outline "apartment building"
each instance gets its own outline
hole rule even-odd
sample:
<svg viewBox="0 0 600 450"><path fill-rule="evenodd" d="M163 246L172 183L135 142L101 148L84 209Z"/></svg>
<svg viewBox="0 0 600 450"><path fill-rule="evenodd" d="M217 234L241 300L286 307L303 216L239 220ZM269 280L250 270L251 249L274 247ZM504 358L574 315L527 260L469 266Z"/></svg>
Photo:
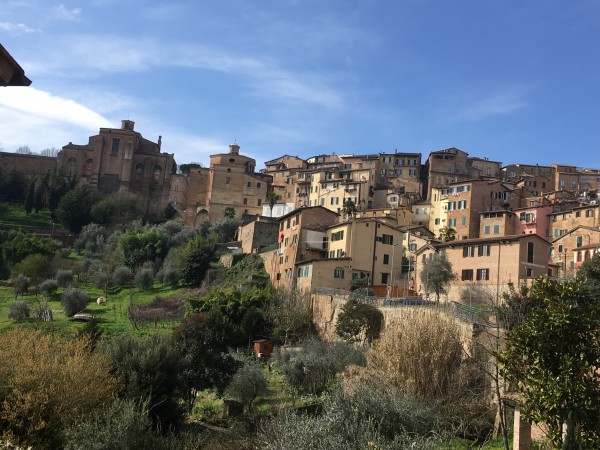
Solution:
<svg viewBox="0 0 600 450"><path fill-rule="evenodd" d="M450 183L445 187L432 189L429 227L435 235L439 236L442 228L446 227L454 229L457 239L466 239L479 237L480 229L480 212L511 209L519 205L520 190L515 190L514 186L496 179L481 179L476 179Z"/></svg>
<svg viewBox="0 0 600 450"><path fill-rule="evenodd" d="M567 275L578 269L585 260L590 258L600 246L600 230L597 226L577 225L552 241L551 258L552 263L558 267L559 271L558 275Z"/></svg>
<svg viewBox="0 0 600 450"><path fill-rule="evenodd" d="M553 207L550 205L539 205L537 206L533 206L514 209L514 217L515 221L514 226L514 234L536 234L549 241L551 238L548 231L548 215L553 212Z"/></svg>
<svg viewBox="0 0 600 450"><path fill-rule="evenodd" d="M87 185L104 193L109 193L123 190L132 192L138 195L140 208L147 214L160 215L169 200L171 181L176 166L173 154L161 152L161 136L156 143L146 139L134 129L135 123L130 120L123 120L120 128L100 128L99 134L89 137L88 144L84 145L68 144L63 147L57 158L57 166L62 173L76 176L79 185Z"/></svg>
<svg viewBox="0 0 600 450"><path fill-rule="evenodd" d="M432 198L432 189L436 188L440 189L450 184L480 177L499 177L501 163L484 158L477 158L469 157L467 153L454 147L447 149L431 152L425 166L425 173L427 177L425 183L425 189L423 196L429 200Z"/></svg>
<svg viewBox="0 0 600 450"><path fill-rule="evenodd" d="M298 204L298 195L300 191L298 187L298 172L306 169L307 165L306 161L296 156L292 156L287 154L269 161L265 162L265 168L259 172L272 176L272 182L271 186L276 197L276 203L273 208L273 211L269 211L269 215L276 217L286 214L294 209L298 206L303 206ZM266 213L265 209L270 207L266 204L263 209L263 215Z"/></svg>
<svg viewBox="0 0 600 450"><path fill-rule="evenodd" d="M421 279L421 271L425 263L437 252L445 252L457 278L452 282L448 295L448 300L459 301L462 291L473 285L477 285L488 290L491 297L500 302L502 293L508 290L511 283L517 287L524 283L530 283L536 276L548 274L549 264L550 243L536 234L524 234L519 235L460 240L427 245L416 251L415 265L416 281L416 290L423 294L425 280Z"/></svg>
<svg viewBox="0 0 600 450"><path fill-rule="evenodd" d="M379 293L385 295L389 286L395 286L396 293L402 284L400 279L402 268L402 230L374 218L354 219L327 227L327 258L302 262L297 264L298 286L312 290L316 287L312 283L318 282L317 287L332 287L342 289L349 289L353 280L366 278Z"/></svg>
<svg viewBox="0 0 600 450"><path fill-rule="evenodd" d="M297 263L314 259L323 259L327 257L327 247L328 239L327 228L338 221L338 214L320 206L297 209L283 216L278 219L279 230L277 239L278 249L261 254L267 271L274 286L283 286L290 287L295 286L297 277L295 267Z"/></svg>

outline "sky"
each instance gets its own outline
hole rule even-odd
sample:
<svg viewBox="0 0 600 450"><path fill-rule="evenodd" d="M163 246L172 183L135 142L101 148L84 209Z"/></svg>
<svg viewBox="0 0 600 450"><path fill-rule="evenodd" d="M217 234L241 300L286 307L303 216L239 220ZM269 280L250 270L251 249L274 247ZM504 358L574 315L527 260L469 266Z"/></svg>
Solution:
<svg viewBox="0 0 600 450"><path fill-rule="evenodd" d="M201 0L162 2L150 0L97 0L56 2L52 0L0 0L0 40L33 82L30 87L0 87L0 147L9 152L27 144L34 151L73 143L83 144L102 127L119 128L122 119L134 120L136 130L155 143L162 134L162 151L175 154L177 163L200 162L206 165L211 154L227 152L229 143L238 143L241 153L255 158L259 169L265 161L287 154L305 158L319 154L359 154L383 152L420 152L424 161L430 152L455 146L471 155L502 162L548 165L554 163L600 168L600 57L600 0L465 1L389 0Z"/></svg>

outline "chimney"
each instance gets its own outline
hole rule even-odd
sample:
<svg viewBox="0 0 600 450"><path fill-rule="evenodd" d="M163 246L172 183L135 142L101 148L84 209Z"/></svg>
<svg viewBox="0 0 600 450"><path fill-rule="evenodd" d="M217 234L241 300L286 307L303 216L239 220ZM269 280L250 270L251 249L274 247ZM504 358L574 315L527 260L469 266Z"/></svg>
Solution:
<svg viewBox="0 0 600 450"><path fill-rule="evenodd" d="M162 137L160 134L158 138L158 143L157 143L159 151L161 149L162 141Z"/></svg>
<svg viewBox="0 0 600 450"><path fill-rule="evenodd" d="M239 145L238 145L234 143L229 146L229 153L232 154L239 154L239 149L240 149Z"/></svg>
<svg viewBox="0 0 600 450"><path fill-rule="evenodd" d="M121 129L123 130L134 131L134 126L135 122L130 120L122 120L122 124Z"/></svg>

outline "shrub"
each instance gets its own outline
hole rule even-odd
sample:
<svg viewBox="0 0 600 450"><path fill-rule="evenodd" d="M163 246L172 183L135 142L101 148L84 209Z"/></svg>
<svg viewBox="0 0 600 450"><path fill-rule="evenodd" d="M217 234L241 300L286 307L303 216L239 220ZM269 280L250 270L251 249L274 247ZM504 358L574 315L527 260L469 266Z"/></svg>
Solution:
<svg viewBox="0 0 600 450"><path fill-rule="evenodd" d="M92 420L81 423L75 423L65 431L66 441L65 449L72 450L86 449L91 450L112 449L135 450L142 448L153 449L167 449L166 438L162 437L153 431L152 423L148 416L148 407L144 404L140 405L138 400L118 399L111 406L105 414L97 420Z"/></svg>
<svg viewBox="0 0 600 450"><path fill-rule="evenodd" d="M135 278L135 282L138 287L143 290L147 290L151 288L153 283L153 275L152 270L145 268L141 268L136 274Z"/></svg>
<svg viewBox="0 0 600 450"><path fill-rule="evenodd" d="M22 274L35 281L41 280L49 275L50 266L49 261L49 257L41 254L31 254L26 257L20 262L13 267L13 274Z"/></svg>
<svg viewBox="0 0 600 450"><path fill-rule="evenodd" d="M375 347L369 350L367 354L368 365L356 371L358 379L375 381L391 386L409 394L430 398L445 396L462 381L459 376L463 367L463 348L460 327L452 316L433 310L405 311L397 321L386 326L386 331Z"/></svg>
<svg viewBox="0 0 600 450"><path fill-rule="evenodd" d="M89 295L84 291L74 288L67 288L64 292L62 296L61 303L65 312L65 314L69 317L85 309L89 301Z"/></svg>
<svg viewBox="0 0 600 450"><path fill-rule="evenodd" d="M317 415L299 414L288 409L283 411L267 424L264 431L258 438L262 441L260 447L267 450L286 450L292 448L309 448L315 450L379 449L390 450L410 448L416 450L435 450L438 427L435 422L436 414L431 408L422 411L420 402L409 399L398 399L377 393L373 398L368 395L349 393L338 390L324 402L322 413ZM415 420L411 417L412 408L421 408L416 415L416 419L425 419L424 423L415 428L409 425ZM374 407L373 412L368 407Z"/></svg>
<svg viewBox="0 0 600 450"><path fill-rule="evenodd" d="M73 282L73 271L71 270L67 270L61 269L57 271L55 278L58 283L61 287L65 287Z"/></svg>
<svg viewBox="0 0 600 450"><path fill-rule="evenodd" d="M47 297L51 296L55 293L59 286L57 281L54 279L48 279L38 285L38 292Z"/></svg>
<svg viewBox="0 0 600 450"><path fill-rule="evenodd" d="M115 269L112 275L112 281L119 286L124 286L130 282L133 278L133 273L129 267L125 266L120 266Z"/></svg>
<svg viewBox="0 0 600 450"><path fill-rule="evenodd" d="M89 351L89 343L88 339L72 338L65 341L56 335L28 329L16 329L0 334L0 376L3 401L1 407L0 436L12 435L18 444L31 446L36 449L63 448L62 431L68 426L89 417L102 410L111 403L119 383L115 376L111 374L109 360L104 355Z"/></svg>
<svg viewBox="0 0 600 450"><path fill-rule="evenodd" d="M171 267L168 267L164 269L163 268L162 279L163 284L168 285L175 286L178 284L180 277L178 271Z"/></svg>
<svg viewBox="0 0 600 450"><path fill-rule="evenodd" d="M263 373L260 363L253 361L247 361L236 373L226 390L226 394L235 399L240 401L248 409L252 409L253 403L257 397L266 393L267 389L267 380Z"/></svg>
<svg viewBox="0 0 600 450"><path fill-rule="evenodd" d="M341 372L349 365L365 365L365 358L363 352L350 345L342 343L331 344L318 341L310 341L304 345L298 354L286 356L283 361L283 373L288 383L296 393L305 394L320 395L332 384L337 374Z"/></svg>
<svg viewBox="0 0 600 450"><path fill-rule="evenodd" d="M180 353L167 337L155 334L145 339L130 335L120 335L106 342L104 348L111 357L113 370L122 380L121 398L125 398L135 401L142 399L148 402L147 412L154 422L166 430L171 426L178 426L183 419L183 410L181 406L181 401L184 395L180 378L185 366L185 361Z"/></svg>
<svg viewBox="0 0 600 450"><path fill-rule="evenodd" d="M30 315L30 308L28 302L24 301L16 301L11 303L9 309L8 317L16 322L23 322L29 319Z"/></svg>
<svg viewBox="0 0 600 450"><path fill-rule="evenodd" d="M16 299L18 295L24 295L28 290L31 281L30 278L22 274L19 274L14 281L13 286L14 287L15 299Z"/></svg>

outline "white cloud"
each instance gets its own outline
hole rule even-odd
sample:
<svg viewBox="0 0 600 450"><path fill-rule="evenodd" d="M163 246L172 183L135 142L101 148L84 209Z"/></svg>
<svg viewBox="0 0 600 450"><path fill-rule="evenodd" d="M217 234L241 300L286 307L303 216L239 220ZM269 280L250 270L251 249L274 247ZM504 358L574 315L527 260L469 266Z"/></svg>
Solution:
<svg viewBox="0 0 600 450"><path fill-rule="evenodd" d="M5 87L0 90L0 123L9 124L0 131L0 140L5 151L12 151L22 145L27 145L36 151L50 147L61 147L70 142L87 143L87 137L98 131L99 127L111 127L115 126L110 121L83 105L69 99L58 97L31 87Z"/></svg>
<svg viewBox="0 0 600 450"><path fill-rule="evenodd" d="M483 120L492 116L500 116L509 115L528 106L528 103L525 98L525 92L523 88L519 87L510 87L476 100L452 113L453 119L457 121L476 121Z"/></svg>
<svg viewBox="0 0 600 450"><path fill-rule="evenodd" d="M4 30L8 32L13 32L18 34L23 33L28 33L39 32L40 30L32 28L22 23L18 23L0 22L0 30Z"/></svg>
<svg viewBox="0 0 600 450"><path fill-rule="evenodd" d="M91 128L104 127L110 126L110 122L106 118L84 106L72 100L56 96L46 92L29 87L25 88L21 87L5 87L0 92L0 105L13 110L22 112L32 116L42 117L57 122L64 122L83 127Z"/></svg>
<svg viewBox="0 0 600 450"><path fill-rule="evenodd" d="M258 58L239 56L218 49L203 45L172 44L151 39L130 39L111 36L70 36L59 45L53 44L52 48L41 49L37 59L28 61L28 73L33 76L52 75L87 78L96 77L102 73L134 72L148 70L155 67L185 67L222 72L237 76L245 77L255 95L275 99L321 105L330 108L339 108L343 102L341 93L329 86L329 82L320 74L306 73L285 70L272 61Z"/></svg>
<svg viewBox="0 0 600 450"><path fill-rule="evenodd" d="M76 8L70 9L66 8L63 4L61 4L53 9L55 18L60 20L71 21L80 21L81 8Z"/></svg>

